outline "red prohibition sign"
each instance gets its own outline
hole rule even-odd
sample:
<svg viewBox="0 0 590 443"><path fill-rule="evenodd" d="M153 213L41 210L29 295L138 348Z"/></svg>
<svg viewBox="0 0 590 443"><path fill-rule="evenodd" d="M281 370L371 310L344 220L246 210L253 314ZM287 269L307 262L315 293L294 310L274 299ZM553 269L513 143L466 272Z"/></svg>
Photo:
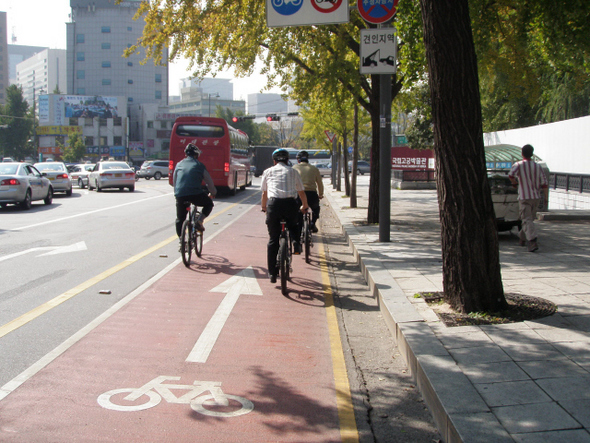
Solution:
<svg viewBox="0 0 590 443"><path fill-rule="evenodd" d="M399 0L357 0L357 5L359 13L364 20L373 24L379 24L384 23L391 19L396 13Z"/></svg>
<svg viewBox="0 0 590 443"><path fill-rule="evenodd" d="M312 6L318 11L322 13L330 13L338 9L342 3L342 0L311 0Z"/></svg>

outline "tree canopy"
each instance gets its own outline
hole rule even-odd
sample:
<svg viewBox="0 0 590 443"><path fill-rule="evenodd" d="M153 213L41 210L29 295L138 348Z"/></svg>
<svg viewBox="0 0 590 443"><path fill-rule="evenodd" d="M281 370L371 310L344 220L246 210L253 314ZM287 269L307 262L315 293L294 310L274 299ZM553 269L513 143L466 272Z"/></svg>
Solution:
<svg viewBox="0 0 590 443"><path fill-rule="evenodd" d="M34 144L30 141L33 136L34 120L34 109L29 106L28 102L24 99L22 87L15 85L10 85L6 90L6 104L0 107L0 124L8 126L0 130L0 146L2 147L3 155L11 157L17 160L22 160L29 156L33 157L36 154Z"/></svg>

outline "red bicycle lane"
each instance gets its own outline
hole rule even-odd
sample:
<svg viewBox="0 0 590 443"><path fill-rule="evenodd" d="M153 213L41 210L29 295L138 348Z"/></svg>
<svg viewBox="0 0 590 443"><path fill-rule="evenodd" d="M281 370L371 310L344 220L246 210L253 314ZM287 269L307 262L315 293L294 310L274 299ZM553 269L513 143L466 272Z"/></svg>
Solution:
<svg viewBox="0 0 590 443"><path fill-rule="evenodd" d="M181 263L138 295L0 402L0 441L15 442L119 442L187 442L204 441L227 442L322 442L341 441L329 330L324 303L325 294L316 246L311 264L306 264L302 256L295 257L289 297L282 296L279 285L269 283L266 271L266 251L267 233L263 214L255 206L219 234L205 243L202 258L193 257L191 267L186 269Z"/></svg>

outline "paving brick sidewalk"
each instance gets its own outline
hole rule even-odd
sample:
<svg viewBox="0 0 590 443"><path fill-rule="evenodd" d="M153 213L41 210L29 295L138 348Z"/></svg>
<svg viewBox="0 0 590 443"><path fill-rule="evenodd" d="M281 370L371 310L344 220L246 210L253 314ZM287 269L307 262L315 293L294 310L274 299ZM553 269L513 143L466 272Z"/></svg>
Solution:
<svg viewBox="0 0 590 443"><path fill-rule="evenodd" d="M413 297L416 292L442 291L440 236L436 190L392 190L391 207L391 243L379 243L379 226L366 224L368 186L359 185L358 209L349 209L349 199L326 182L326 196L340 219L345 233L352 244L366 279L380 302L394 339L406 360L446 442L555 442L590 442L590 265L590 221L571 218L561 211L557 221L549 218L538 221L540 250L532 254L519 245L515 233L500 233L500 253L504 292L543 297L559 306L556 314L542 319L504 325L446 327L423 301Z"/></svg>

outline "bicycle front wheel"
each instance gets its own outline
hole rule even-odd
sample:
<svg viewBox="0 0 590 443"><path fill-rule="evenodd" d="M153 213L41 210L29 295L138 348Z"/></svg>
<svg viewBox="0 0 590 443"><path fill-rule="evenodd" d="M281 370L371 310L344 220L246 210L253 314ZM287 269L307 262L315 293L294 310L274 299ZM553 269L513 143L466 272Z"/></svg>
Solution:
<svg viewBox="0 0 590 443"><path fill-rule="evenodd" d="M181 252L182 260L185 266L188 267L190 266L191 255L192 251L191 231L192 227L188 220L185 220L182 226L181 239Z"/></svg>
<svg viewBox="0 0 590 443"><path fill-rule="evenodd" d="M203 239L203 232L195 229L195 233L194 246L195 252L198 257L201 257L202 253Z"/></svg>
<svg viewBox="0 0 590 443"><path fill-rule="evenodd" d="M287 282L289 275L288 253L288 249L287 238L281 237L279 241L279 260L280 264L281 284L281 290L283 295L287 295L288 292L287 287Z"/></svg>

